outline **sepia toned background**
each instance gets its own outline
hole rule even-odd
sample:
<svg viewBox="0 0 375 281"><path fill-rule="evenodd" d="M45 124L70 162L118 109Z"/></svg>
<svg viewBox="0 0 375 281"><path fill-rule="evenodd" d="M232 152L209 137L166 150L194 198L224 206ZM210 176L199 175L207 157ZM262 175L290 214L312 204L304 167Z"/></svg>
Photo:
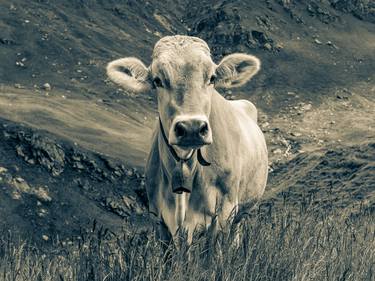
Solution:
<svg viewBox="0 0 375 281"><path fill-rule="evenodd" d="M0 234L0 280L102 280L106 276L107 280L322 280L375 280L375 3L370 0L314 0L170 1L32 0L0 0ZM144 184L143 168L150 144L153 127L157 124L156 97L125 92L109 81L105 73L106 64L117 57L134 56L149 64L153 47L161 37L173 34L186 34L203 38L210 47L214 61L218 63L225 54L244 52L257 56L262 61L262 69L247 85L237 90L221 92L228 99L248 99L258 107L259 124L265 135L269 151L270 175L265 194L259 207L242 226L243 236L240 248L235 250L227 240L220 241L224 255L196 256L185 265L184 255L172 256L169 265L163 263L163 255L153 236L154 219L148 215ZM103 249L89 243L102 240L108 243ZM30 265L15 267L19 260L28 260ZM10 262L11 251L17 253L14 264ZM77 254L70 249L77 244L81 252ZM50 249L61 252L58 261ZM137 253L143 253L143 262L137 259ZM32 276L25 273L31 268L36 272ZM36 246L36 252L29 250L28 245ZM113 255L109 255L104 249L113 249Z"/></svg>

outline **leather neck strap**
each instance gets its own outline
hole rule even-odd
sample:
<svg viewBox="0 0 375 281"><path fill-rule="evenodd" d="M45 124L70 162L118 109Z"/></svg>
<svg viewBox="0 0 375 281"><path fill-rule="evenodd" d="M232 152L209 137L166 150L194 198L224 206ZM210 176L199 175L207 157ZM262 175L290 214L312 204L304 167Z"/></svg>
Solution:
<svg viewBox="0 0 375 281"><path fill-rule="evenodd" d="M160 115L159 118L159 122L162 135L164 141L176 162L180 162L181 161L186 162L192 158L195 152L195 149L189 158L187 159L181 159L177 154L174 148L170 145L165 133L161 120ZM199 163L203 166L210 166L211 164L203 158L201 151L201 149L200 147L197 151L197 159Z"/></svg>

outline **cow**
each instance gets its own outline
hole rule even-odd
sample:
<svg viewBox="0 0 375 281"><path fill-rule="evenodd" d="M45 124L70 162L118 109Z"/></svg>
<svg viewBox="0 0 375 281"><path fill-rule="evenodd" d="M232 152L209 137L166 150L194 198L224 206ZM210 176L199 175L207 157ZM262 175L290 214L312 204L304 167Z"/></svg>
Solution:
<svg viewBox="0 0 375 281"><path fill-rule="evenodd" d="M207 228L214 225L216 229L224 228L232 214L237 211L241 204L258 200L264 192L268 174L268 163L266 143L262 132L257 124L257 108L248 100L226 100L216 89L227 89L242 86L260 70L260 60L254 56L241 53L236 53L225 56L218 65L213 62L209 48L205 40L190 36L176 35L161 38L154 47L150 66L146 67L138 58L130 57L114 60L107 65L107 74L112 81L122 86L125 90L137 93L151 93L157 95L157 105L159 116L153 138L145 170L147 195L149 204L149 211L160 219L159 236L162 240L172 239L182 229L186 231L188 242L191 243L194 230L198 228Z"/></svg>

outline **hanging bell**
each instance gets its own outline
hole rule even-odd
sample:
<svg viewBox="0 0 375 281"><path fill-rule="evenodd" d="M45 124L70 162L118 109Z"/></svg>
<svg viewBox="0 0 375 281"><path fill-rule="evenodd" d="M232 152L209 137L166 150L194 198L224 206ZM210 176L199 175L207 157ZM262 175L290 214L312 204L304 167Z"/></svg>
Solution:
<svg viewBox="0 0 375 281"><path fill-rule="evenodd" d="M184 192L191 193L192 189L192 181L193 183L192 175L187 164L183 161L179 161L176 165L172 172L172 190L174 193L181 194Z"/></svg>

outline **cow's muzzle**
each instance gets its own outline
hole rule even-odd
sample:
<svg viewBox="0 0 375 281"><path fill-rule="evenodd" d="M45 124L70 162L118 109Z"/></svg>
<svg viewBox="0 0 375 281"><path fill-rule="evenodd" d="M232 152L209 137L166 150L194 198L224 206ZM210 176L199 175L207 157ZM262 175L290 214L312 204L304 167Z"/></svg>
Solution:
<svg viewBox="0 0 375 281"><path fill-rule="evenodd" d="M183 149L196 149L201 147L212 143L212 135L210 126L208 120L201 118L191 118L193 119L178 120L174 122L171 127L169 142L170 142L170 145L175 145Z"/></svg>

